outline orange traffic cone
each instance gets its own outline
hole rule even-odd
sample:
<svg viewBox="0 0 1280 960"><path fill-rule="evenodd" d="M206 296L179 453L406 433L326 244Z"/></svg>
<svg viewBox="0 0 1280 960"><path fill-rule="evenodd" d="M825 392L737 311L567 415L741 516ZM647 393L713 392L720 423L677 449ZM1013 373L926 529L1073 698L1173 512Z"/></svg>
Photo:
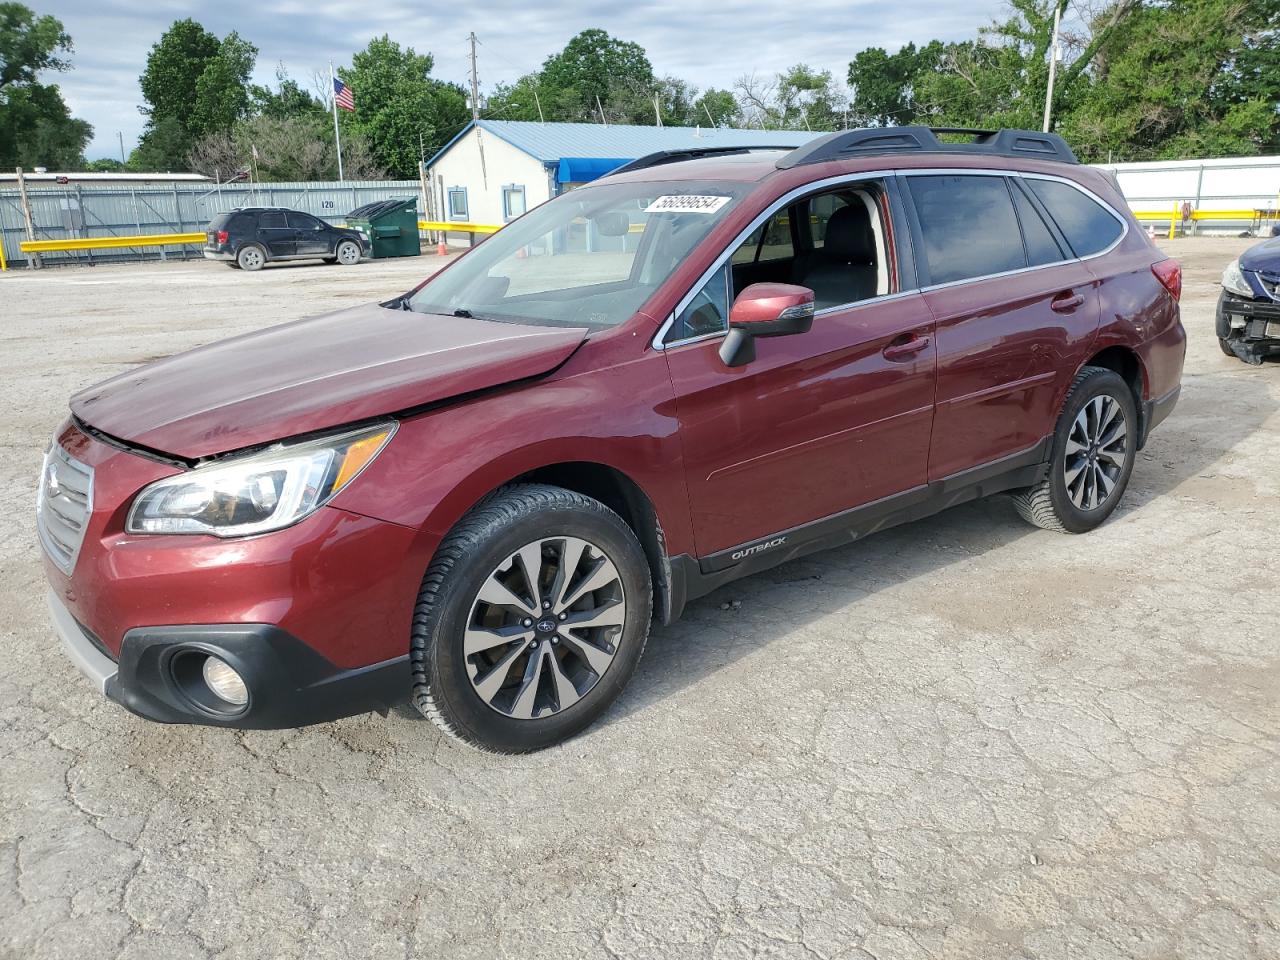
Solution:
<svg viewBox="0 0 1280 960"><path fill-rule="evenodd" d="M447 244L442 237L437 244L436 254L440 256L444 256L448 254Z"/></svg>

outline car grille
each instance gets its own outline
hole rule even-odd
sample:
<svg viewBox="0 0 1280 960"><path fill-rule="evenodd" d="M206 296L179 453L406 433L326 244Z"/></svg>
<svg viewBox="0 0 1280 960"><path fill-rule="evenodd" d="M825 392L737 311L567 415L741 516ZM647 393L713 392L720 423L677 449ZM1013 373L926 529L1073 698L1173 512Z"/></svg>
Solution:
<svg viewBox="0 0 1280 960"><path fill-rule="evenodd" d="M74 568L85 533L92 506L93 470L68 454L59 444L55 443L45 457L37 498L37 529L42 545L55 564L69 576Z"/></svg>
<svg viewBox="0 0 1280 960"><path fill-rule="evenodd" d="M1274 300L1280 301L1280 274L1258 272L1257 276L1265 292Z"/></svg>

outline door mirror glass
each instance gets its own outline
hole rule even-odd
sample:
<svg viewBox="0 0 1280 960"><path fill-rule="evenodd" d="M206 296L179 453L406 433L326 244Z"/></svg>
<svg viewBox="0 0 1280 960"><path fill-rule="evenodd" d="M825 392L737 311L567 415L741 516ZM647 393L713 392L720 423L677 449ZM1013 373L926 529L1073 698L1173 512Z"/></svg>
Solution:
<svg viewBox="0 0 1280 960"><path fill-rule="evenodd" d="M811 289L791 284L775 283L758 283L748 286L735 300L730 311L729 322L730 330L720 350L721 360L728 366L744 365L755 359L754 339L758 337L771 337L793 335L811 330L815 308L815 295Z"/></svg>

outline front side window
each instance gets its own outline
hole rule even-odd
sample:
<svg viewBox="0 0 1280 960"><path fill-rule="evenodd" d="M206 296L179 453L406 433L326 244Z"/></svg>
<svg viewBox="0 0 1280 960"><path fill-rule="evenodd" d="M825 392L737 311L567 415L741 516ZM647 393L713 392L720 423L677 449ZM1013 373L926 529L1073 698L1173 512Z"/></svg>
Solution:
<svg viewBox="0 0 1280 960"><path fill-rule="evenodd" d="M448 202L450 218L456 220L466 220L468 216L468 209L467 192L465 188L450 188L448 192Z"/></svg>
<svg viewBox="0 0 1280 960"><path fill-rule="evenodd" d="M610 182L606 179L543 203L502 229L427 283L410 299L409 308L425 313L467 315L497 320L555 326L610 327L629 320L722 220L752 185L723 181Z"/></svg>
<svg viewBox="0 0 1280 960"><path fill-rule="evenodd" d="M1080 190L1062 182L1026 177L1025 182L1045 206L1078 257L1085 257L1104 250L1117 240L1123 231L1123 226L1117 218Z"/></svg>
<svg viewBox="0 0 1280 960"><path fill-rule="evenodd" d="M725 264L718 269L704 284L677 317L666 339L673 342L727 331L730 305L730 264Z"/></svg>
<svg viewBox="0 0 1280 960"><path fill-rule="evenodd" d="M774 212L729 252L725 263L707 279L675 317L663 341L669 345L727 330L730 305L749 286L756 283L788 283L813 289L816 309L824 310L856 303L891 292L884 226L879 200L884 185L870 181L812 195ZM807 221L810 229L794 229Z"/></svg>
<svg viewBox="0 0 1280 960"><path fill-rule="evenodd" d="M1027 266L1018 223L1009 190L1003 177L966 175L928 175L909 177L910 191L920 223L930 282L936 284L970 279L1019 269Z"/></svg>

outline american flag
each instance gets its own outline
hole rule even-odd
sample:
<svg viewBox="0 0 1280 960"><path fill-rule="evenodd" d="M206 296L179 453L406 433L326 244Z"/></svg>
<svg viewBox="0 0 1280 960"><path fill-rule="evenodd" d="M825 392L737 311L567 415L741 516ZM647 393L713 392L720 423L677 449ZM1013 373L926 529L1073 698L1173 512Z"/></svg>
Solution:
<svg viewBox="0 0 1280 960"><path fill-rule="evenodd" d="M333 80L334 88L335 103L338 108L350 111L355 111L354 97L351 89L340 80L335 77Z"/></svg>

